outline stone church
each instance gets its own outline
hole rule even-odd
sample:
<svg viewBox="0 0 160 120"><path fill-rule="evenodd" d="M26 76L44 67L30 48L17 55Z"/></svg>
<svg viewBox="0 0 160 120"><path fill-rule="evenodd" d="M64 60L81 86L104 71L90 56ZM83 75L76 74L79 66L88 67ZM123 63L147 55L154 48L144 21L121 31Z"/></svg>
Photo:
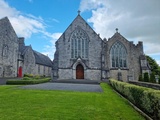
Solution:
<svg viewBox="0 0 160 120"><path fill-rule="evenodd" d="M0 20L0 77L23 77L24 74L29 74L45 76L49 76L51 75L52 67L53 66L52 62L49 58L49 57L42 54L34 50L33 50L31 46L26 46L24 42L24 38L22 36L21 38L17 37L17 36L8 18L6 17L1 19Z"/></svg>
<svg viewBox="0 0 160 120"><path fill-rule="evenodd" d="M73 79L97 80L104 80L110 78L114 78L120 80L126 81L131 80L138 80L139 75L145 72L149 72L148 64L145 56L143 50L143 42L138 42L137 46L131 41L129 41L119 33L117 28L113 36L107 40L106 38L102 39L100 37L88 24L81 16L79 11L77 16L65 31L56 42L56 50L54 55L54 59L52 62L49 57L42 54L32 49L32 46L26 46L23 37L17 37L17 36L8 18L7 17L0 19L0 77L23 77L24 74L30 74L39 75L52 76L53 80L64 80Z"/></svg>
<svg viewBox="0 0 160 120"><path fill-rule="evenodd" d="M73 21L60 37L56 42L56 49L53 62L53 79L61 80L74 79L98 80L103 80L107 79L111 77L116 79L125 81L132 80L137 80L140 74L145 72L149 72L148 64L145 57L143 50L143 42L138 42L137 46L131 41L129 41L119 33L117 28L113 36L107 40L106 38L102 39L100 37L88 24L81 16L79 12L77 16Z"/></svg>

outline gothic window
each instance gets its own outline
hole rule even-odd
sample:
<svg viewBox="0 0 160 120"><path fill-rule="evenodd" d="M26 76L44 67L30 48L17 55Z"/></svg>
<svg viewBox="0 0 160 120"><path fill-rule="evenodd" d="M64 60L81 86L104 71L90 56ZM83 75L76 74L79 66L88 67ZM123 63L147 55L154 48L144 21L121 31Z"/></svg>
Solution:
<svg viewBox="0 0 160 120"><path fill-rule="evenodd" d="M76 29L72 34L70 40L71 38L71 58L76 58L80 57L83 58L88 58L88 40L89 42L87 34L81 29Z"/></svg>
<svg viewBox="0 0 160 120"><path fill-rule="evenodd" d="M3 47L3 51L2 56L4 57L8 57L8 45L4 44Z"/></svg>
<svg viewBox="0 0 160 120"><path fill-rule="evenodd" d="M126 68L127 66L127 53L125 48L123 44L119 42L117 42L113 44L110 51L111 64L112 68Z"/></svg>

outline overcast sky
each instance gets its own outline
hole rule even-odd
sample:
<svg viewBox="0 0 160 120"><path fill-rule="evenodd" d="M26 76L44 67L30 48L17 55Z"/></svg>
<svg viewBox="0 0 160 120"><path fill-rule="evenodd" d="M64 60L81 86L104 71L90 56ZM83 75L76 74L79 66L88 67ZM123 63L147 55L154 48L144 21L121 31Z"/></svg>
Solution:
<svg viewBox="0 0 160 120"><path fill-rule="evenodd" d="M80 9L81 11L81 15L101 37L103 39L104 37L108 39L110 37L115 33L115 28L118 28L120 33L127 39L130 41L134 41L135 45L139 41L143 41L145 54L152 56L160 65L160 0L99 0L21 0L21 2L18 0L0 0L0 18L8 16L18 36L22 36L26 38L26 44L31 44L33 48L38 51L49 55L52 59L54 54L55 48L55 42L58 38L65 30L77 15L77 10Z"/></svg>

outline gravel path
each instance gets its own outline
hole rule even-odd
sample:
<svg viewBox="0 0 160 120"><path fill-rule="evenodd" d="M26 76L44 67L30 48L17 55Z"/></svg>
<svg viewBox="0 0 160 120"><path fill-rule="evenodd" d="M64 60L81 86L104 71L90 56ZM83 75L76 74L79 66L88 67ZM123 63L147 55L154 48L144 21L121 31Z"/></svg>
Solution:
<svg viewBox="0 0 160 120"><path fill-rule="evenodd" d="M92 92L103 92L103 91L100 85L98 84L94 85L96 84L80 84L64 83L45 83L41 84L31 85L21 86L21 88L26 89L36 89L51 90L64 90L77 91Z"/></svg>

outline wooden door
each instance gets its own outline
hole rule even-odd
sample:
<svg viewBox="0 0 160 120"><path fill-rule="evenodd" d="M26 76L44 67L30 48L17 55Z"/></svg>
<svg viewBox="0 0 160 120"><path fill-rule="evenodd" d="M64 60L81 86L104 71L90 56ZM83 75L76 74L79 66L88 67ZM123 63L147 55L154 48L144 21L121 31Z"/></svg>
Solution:
<svg viewBox="0 0 160 120"><path fill-rule="evenodd" d="M82 65L80 64L78 64L76 68L76 79L84 79L84 69Z"/></svg>
<svg viewBox="0 0 160 120"><path fill-rule="evenodd" d="M22 77L22 67L20 66L18 70L18 77Z"/></svg>

